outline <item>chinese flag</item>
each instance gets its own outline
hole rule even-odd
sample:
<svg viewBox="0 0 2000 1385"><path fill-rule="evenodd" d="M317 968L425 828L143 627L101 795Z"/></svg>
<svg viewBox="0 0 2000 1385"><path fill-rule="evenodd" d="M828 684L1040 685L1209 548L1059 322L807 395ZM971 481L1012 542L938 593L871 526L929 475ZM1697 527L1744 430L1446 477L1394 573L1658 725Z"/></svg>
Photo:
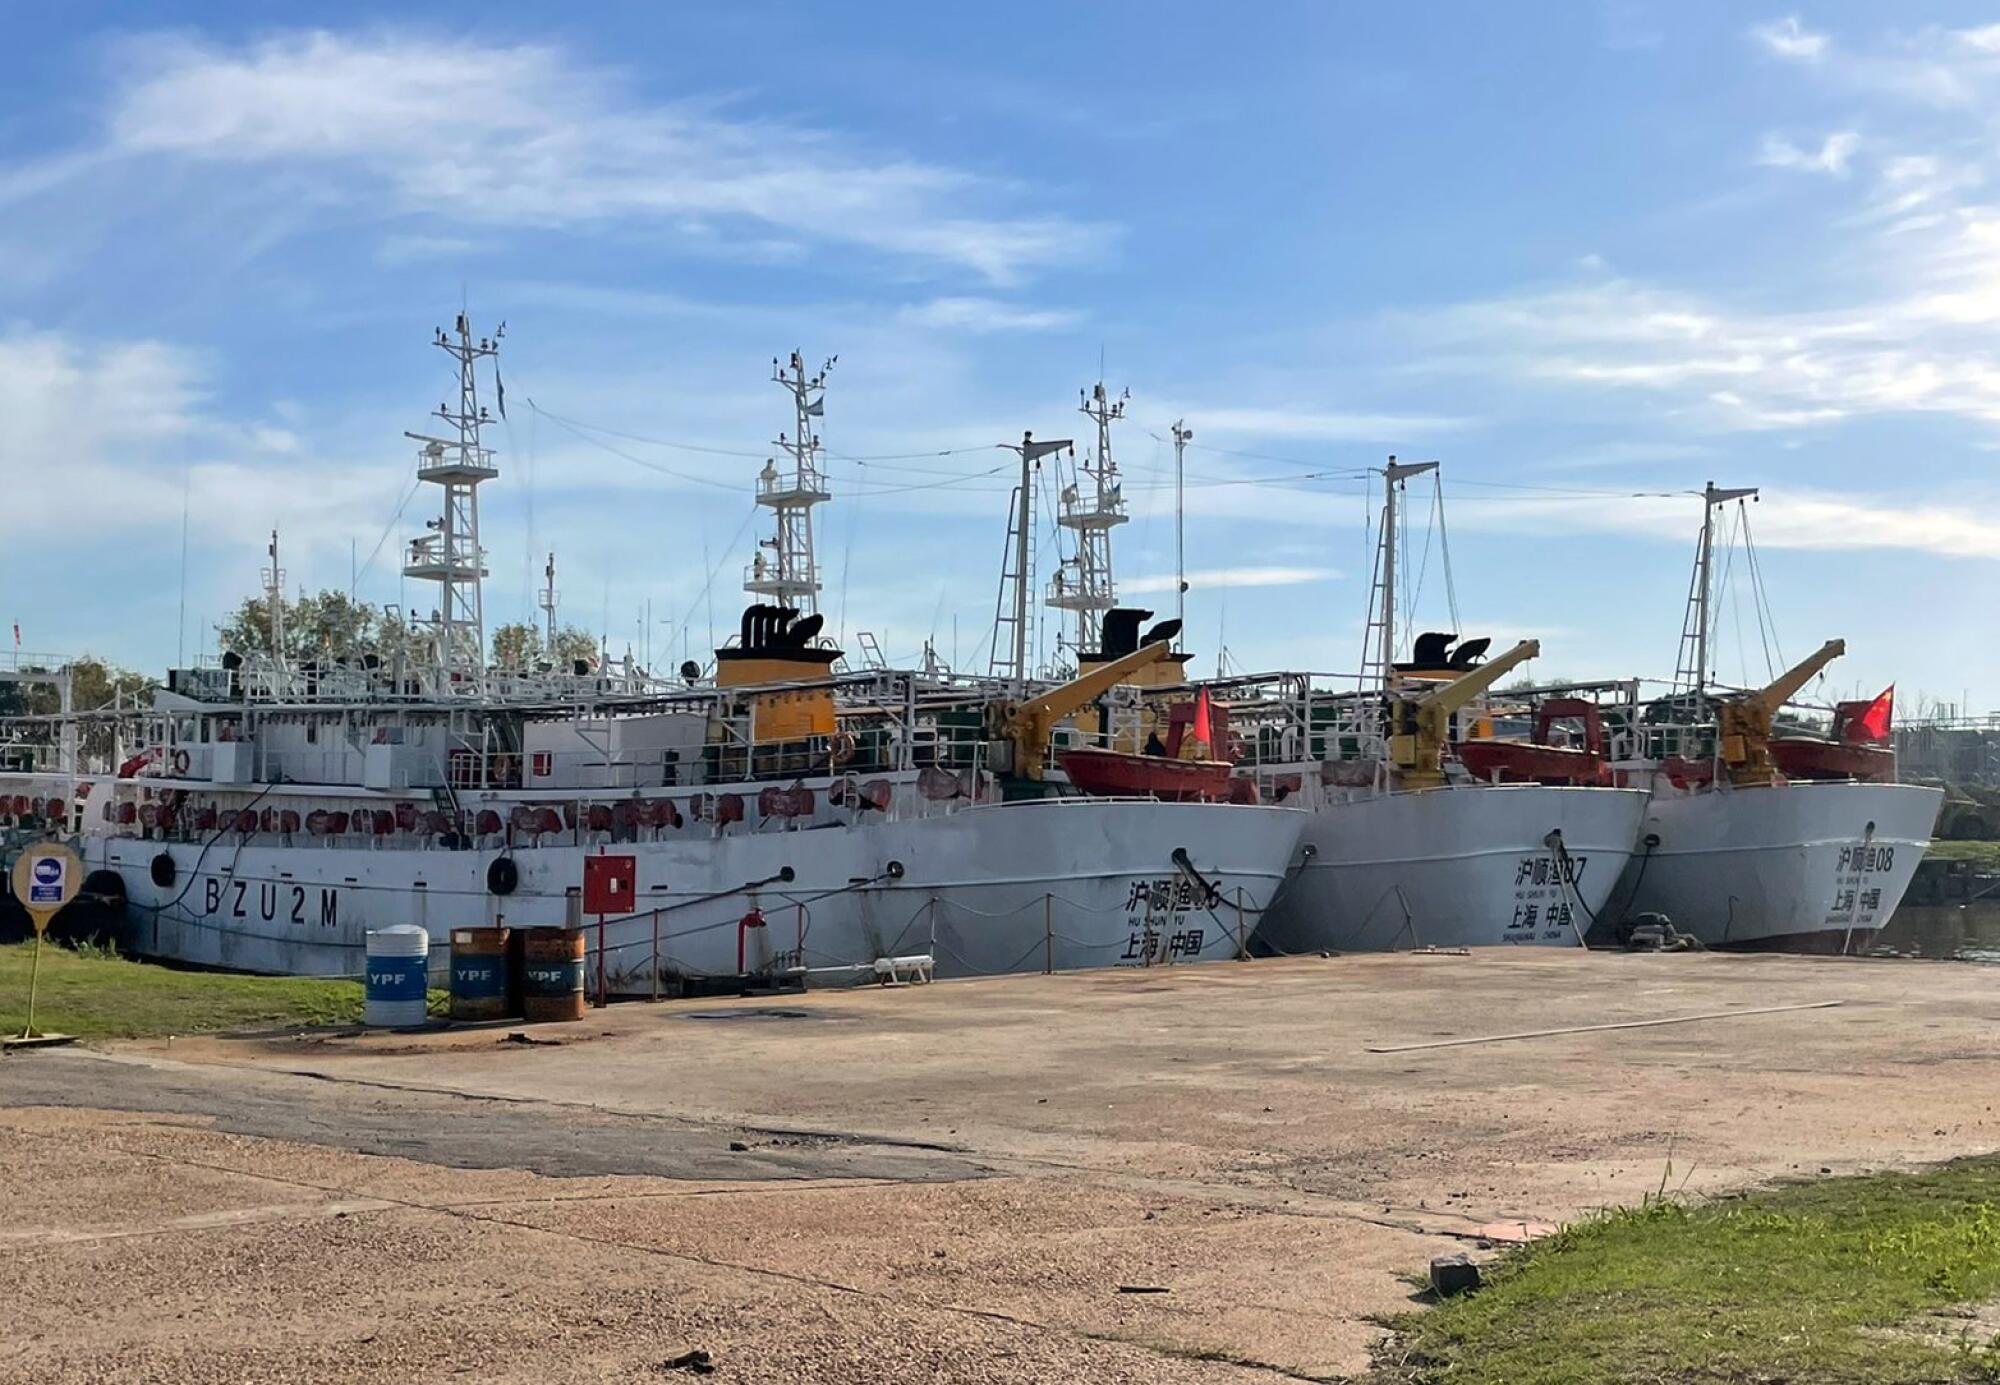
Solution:
<svg viewBox="0 0 2000 1385"><path fill-rule="evenodd" d="M1873 742L1889 740L1893 713L1894 689L1893 684L1868 705L1858 718L1852 723L1855 739Z"/></svg>
<svg viewBox="0 0 2000 1385"><path fill-rule="evenodd" d="M1206 688L1202 687L1198 691L1198 696L1191 731L1192 739L1207 749L1207 753L1212 754L1213 740L1211 729L1211 713L1209 697Z"/></svg>

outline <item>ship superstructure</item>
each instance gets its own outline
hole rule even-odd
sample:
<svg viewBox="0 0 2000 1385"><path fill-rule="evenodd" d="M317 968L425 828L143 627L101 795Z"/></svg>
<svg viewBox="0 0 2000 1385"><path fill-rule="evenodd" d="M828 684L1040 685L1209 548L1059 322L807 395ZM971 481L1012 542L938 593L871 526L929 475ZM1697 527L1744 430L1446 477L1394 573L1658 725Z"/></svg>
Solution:
<svg viewBox="0 0 2000 1385"><path fill-rule="evenodd" d="M392 648L349 657L289 658L281 635L269 654L228 653L218 665L173 669L150 707L123 714L120 733L136 753L62 795L90 868L118 881L130 902L128 943L139 953L249 971L349 975L359 971L368 929L418 922L442 949L453 926L588 926L610 993L643 993L716 979L857 979L893 958L924 954L942 975L1181 962L1240 956L1286 873L1304 815L1278 807L1098 799L1074 794L1043 769L1055 730L1169 651L1152 640L1069 681L1007 685L883 667L845 673L818 611L810 509L829 495L818 460L825 372L804 376L797 355L775 374L792 391L799 433L781 438L792 465L757 478L757 498L775 511L775 532L745 577L754 600L706 679L669 685L626 661L499 670L471 657L483 625L476 487L498 475L470 371L495 348L462 320L446 344L460 365L459 438L421 438L420 477L444 488L443 514L410 548L406 574L439 584L438 612ZM641 907L615 919L580 917L582 857L600 852L632 856ZM542 607L554 621L551 557Z"/></svg>

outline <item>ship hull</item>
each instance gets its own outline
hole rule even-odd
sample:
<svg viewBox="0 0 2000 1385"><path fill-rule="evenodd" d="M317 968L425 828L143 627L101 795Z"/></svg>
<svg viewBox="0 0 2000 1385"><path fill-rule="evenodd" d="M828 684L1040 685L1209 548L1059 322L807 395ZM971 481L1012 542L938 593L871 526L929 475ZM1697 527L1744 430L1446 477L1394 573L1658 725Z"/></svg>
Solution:
<svg viewBox="0 0 2000 1385"><path fill-rule="evenodd" d="M117 870L128 888L130 945L141 954L246 972L344 976L360 974L368 929L417 922L433 935L433 974L443 974L452 927L584 926L594 987L599 937L610 992L644 995L682 981L775 974L836 982L871 976L876 959L930 954L942 976L1204 961L1238 956L1284 877L1306 815L1298 810L1227 805L1047 800L959 808L949 813L844 825L594 845L565 844L512 850L370 849L304 844L164 843L115 838L89 838L90 864ZM602 922L580 912L582 857L601 851L635 857L638 909ZM504 853L518 868L518 886L505 896L487 890L488 868ZM1204 898L1173 860L1177 846L1215 893ZM150 863L164 851L176 862L171 886L156 886Z"/></svg>
<svg viewBox="0 0 2000 1385"><path fill-rule="evenodd" d="M1647 798L1644 791L1526 785L1485 785L1357 797L1325 804L1313 812L1302 841L1311 854L1266 918L1259 942L1277 953L1531 944L1576 947L1631 856ZM1548 846L1549 835L1561 831L1564 857Z"/></svg>
<svg viewBox="0 0 2000 1385"><path fill-rule="evenodd" d="M1657 835L1658 846L1640 848L1616 897L1620 917L1657 912L1710 948L1840 953L1860 950L1889 919L1906 890L1926 849L1943 799L1940 789L1895 784L1794 782L1776 785L1688 792L1665 790L1653 796L1641 833L1642 841Z"/></svg>

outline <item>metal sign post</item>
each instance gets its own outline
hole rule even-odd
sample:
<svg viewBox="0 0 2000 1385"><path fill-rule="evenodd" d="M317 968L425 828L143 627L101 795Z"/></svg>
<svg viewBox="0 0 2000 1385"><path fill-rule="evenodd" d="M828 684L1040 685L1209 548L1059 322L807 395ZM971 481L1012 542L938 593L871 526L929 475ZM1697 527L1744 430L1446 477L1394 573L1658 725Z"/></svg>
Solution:
<svg viewBox="0 0 2000 1385"><path fill-rule="evenodd" d="M26 1018L21 1034L0 1039L0 1047L15 1047L72 1043L73 1036L40 1032L33 1025L40 960L45 932L50 920L77 895L81 885L82 863L74 851L60 844L48 843L28 847L16 861L12 877L14 893L29 915L35 932Z"/></svg>
<svg viewBox="0 0 2000 1385"><path fill-rule="evenodd" d="M628 916L636 912L636 857L629 855L604 855L600 847L600 855L584 857L583 911L597 915L597 1002L600 1007L608 1003L605 922L606 914Z"/></svg>

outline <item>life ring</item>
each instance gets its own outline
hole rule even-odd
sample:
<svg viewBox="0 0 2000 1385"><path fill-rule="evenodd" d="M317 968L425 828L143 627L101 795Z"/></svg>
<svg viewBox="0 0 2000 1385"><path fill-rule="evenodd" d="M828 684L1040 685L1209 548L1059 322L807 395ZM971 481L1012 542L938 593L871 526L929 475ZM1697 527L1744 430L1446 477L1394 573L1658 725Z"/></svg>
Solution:
<svg viewBox="0 0 2000 1385"><path fill-rule="evenodd" d="M512 894L518 886L519 880L518 866L512 858L503 856L495 859L489 866L486 878L489 893L503 897Z"/></svg>
<svg viewBox="0 0 2000 1385"><path fill-rule="evenodd" d="M189 752L185 749L175 749L172 758L172 771L177 776L185 776L190 769L191 761Z"/></svg>
<svg viewBox="0 0 2000 1385"><path fill-rule="evenodd" d="M857 748L854 736L850 732L842 731L833 736L829 760L831 765L844 765L853 759Z"/></svg>

